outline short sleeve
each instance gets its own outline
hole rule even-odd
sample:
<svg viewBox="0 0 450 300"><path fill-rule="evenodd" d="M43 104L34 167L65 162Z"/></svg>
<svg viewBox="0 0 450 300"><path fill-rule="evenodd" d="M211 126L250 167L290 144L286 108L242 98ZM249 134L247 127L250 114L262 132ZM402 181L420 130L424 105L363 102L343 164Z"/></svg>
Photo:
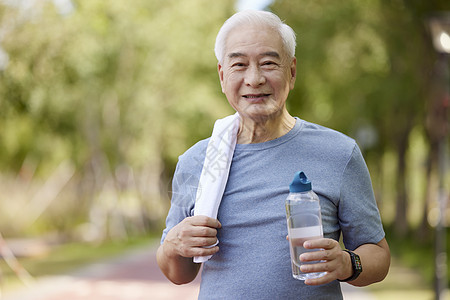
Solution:
<svg viewBox="0 0 450 300"><path fill-rule="evenodd" d="M161 240L162 244L169 230L186 218L193 215L193 211L199 178L198 180L198 176L185 167L183 163L179 160L173 177L172 186L171 205L166 220L166 227L163 232Z"/></svg>
<svg viewBox="0 0 450 300"><path fill-rule="evenodd" d="M351 250L355 249L361 245L370 243L375 244L382 240L385 235L381 221L381 219L375 198L369 172L359 147L355 144L352 154L344 170L340 191L339 212L339 220L345 247Z"/></svg>

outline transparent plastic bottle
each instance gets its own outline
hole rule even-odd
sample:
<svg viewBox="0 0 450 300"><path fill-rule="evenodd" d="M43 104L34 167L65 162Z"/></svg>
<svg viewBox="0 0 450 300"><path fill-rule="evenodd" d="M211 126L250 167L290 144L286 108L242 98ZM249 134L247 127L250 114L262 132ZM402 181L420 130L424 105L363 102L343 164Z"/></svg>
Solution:
<svg viewBox="0 0 450 300"><path fill-rule="evenodd" d="M311 183L306 176L304 172L297 172L292 182L289 187L290 193L285 203L286 207L287 226L289 238L293 277L299 280L303 280L313 278L317 278L325 275L325 272L309 273L304 273L300 271L301 264L308 264L319 263L317 261L301 263L299 258L302 253L320 250L318 249L305 249L302 244L308 240L323 238L323 231L320 205L318 196L313 192Z"/></svg>

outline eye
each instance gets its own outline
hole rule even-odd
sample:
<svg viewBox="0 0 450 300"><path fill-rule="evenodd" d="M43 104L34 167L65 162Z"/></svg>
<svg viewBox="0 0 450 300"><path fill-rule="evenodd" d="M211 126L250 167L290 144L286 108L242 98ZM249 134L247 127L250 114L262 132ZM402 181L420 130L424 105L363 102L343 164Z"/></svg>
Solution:
<svg viewBox="0 0 450 300"><path fill-rule="evenodd" d="M241 62L236 62L232 64L231 67L235 68L244 67L245 67L245 63Z"/></svg>
<svg viewBox="0 0 450 300"><path fill-rule="evenodd" d="M265 61L261 64L263 67L270 68L274 68L278 66L278 63L277 63L273 61Z"/></svg>

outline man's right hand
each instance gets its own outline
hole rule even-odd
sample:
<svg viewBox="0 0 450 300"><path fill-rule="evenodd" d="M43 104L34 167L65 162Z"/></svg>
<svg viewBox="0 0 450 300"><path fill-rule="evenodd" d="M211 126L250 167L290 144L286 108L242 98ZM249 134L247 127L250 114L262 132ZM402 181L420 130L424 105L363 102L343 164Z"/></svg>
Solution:
<svg viewBox="0 0 450 300"><path fill-rule="evenodd" d="M221 224L218 220L204 216L194 216L185 218L182 222L172 228L168 233L163 243L164 251L169 257L172 256L192 257L197 256L206 256L214 254L219 251L219 246L209 247L217 243L217 229L221 228Z"/></svg>
<svg viewBox="0 0 450 300"><path fill-rule="evenodd" d="M204 216L194 216L185 218L182 222L172 228L168 233L163 243L157 250L157 261L160 268L167 278L176 284L182 284L190 282L195 279L200 269L201 264L194 263L192 257L197 256L206 256L214 254L220 250L218 246L207 248L206 247L216 244L217 240L217 229L221 228L221 224L218 220Z"/></svg>

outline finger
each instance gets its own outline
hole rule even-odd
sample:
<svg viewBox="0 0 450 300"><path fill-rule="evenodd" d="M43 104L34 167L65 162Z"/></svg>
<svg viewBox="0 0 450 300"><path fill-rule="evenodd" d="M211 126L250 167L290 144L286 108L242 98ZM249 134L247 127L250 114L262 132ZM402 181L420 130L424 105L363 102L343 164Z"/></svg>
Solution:
<svg viewBox="0 0 450 300"><path fill-rule="evenodd" d="M184 257L204 256L207 256L212 255L218 252L219 251L219 247L218 246L214 246L214 247L207 248L199 247L183 247L180 251L180 255Z"/></svg>
<svg viewBox="0 0 450 300"><path fill-rule="evenodd" d="M212 255L218 252L219 251L219 247L217 246L213 246L215 247L207 248L192 248L196 250L193 251L197 254L192 255L192 257L197 256L207 256Z"/></svg>
<svg viewBox="0 0 450 300"><path fill-rule="evenodd" d="M203 237L199 238L191 238L190 240L186 241L186 245L188 245L192 247L209 247L216 244L218 240L217 239L216 237L212 237L206 238Z"/></svg>
<svg viewBox="0 0 450 300"><path fill-rule="evenodd" d="M214 228L201 226L197 226L192 229L192 233L191 233L193 237L216 237L217 235L217 230Z"/></svg>
<svg viewBox="0 0 450 300"><path fill-rule="evenodd" d="M313 251L304 253L299 256L300 261L304 262L313 261L329 260L332 259L331 253L329 251L325 250L316 250L318 251Z"/></svg>
<svg viewBox="0 0 450 300"><path fill-rule="evenodd" d="M190 217L190 220L194 226L203 226L215 228L221 228L221 223L216 219L211 218L206 216L198 215L200 216L196 216Z"/></svg>
<svg viewBox="0 0 450 300"><path fill-rule="evenodd" d="M184 238L188 238L193 236L200 237L206 236L207 237L213 237L217 235L217 229L215 228L196 224L196 221L188 220L182 224L180 223L178 227L178 237L183 239Z"/></svg>
<svg viewBox="0 0 450 300"><path fill-rule="evenodd" d="M313 286L325 284L331 282L336 279L332 274L326 273L325 275L318 278L310 279L306 279L304 283L307 285Z"/></svg>
<svg viewBox="0 0 450 300"><path fill-rule="evenodd" d="M304 248L309 249L314 249L318 248L327 249L331 249L337 246L339 246L338 242L332 239L324 238L320 238L322 239L317 239L305 241L303 245Z"/></svg>
<svg viewBox="0 0 450 300"><path fill-rule="evenodd" d="M338 265L335 260L330 262L321 262L313 264L304 264L300 266L300 270L305 273L325 273L327 277L321 278L323 279L317 281L311 282L311 285L314 285L327 283L334 280L338 278L337 276L338 272L339 265Z"/></svg>
<svg viewBox="0 0 450 300"><path fill-rule="evenodd" d="M329 272L333 270L330 270L332 264L330 264L326 262L316 262L318 263L303 264L300 266L300 270L305 273L310 273L325 272Z"/></svg>
<svg viewBox="0 0 450 300"><path fill-rule="evenodd" d="M323 273L325 274L318 278L311 279L310 278L308 282L305 281L306 284L311 285L319 285L331 282L337 278L334 271L329 269L331 268L329 263L318 263L316 264L312 264L302 265L300 268L301 271L305 273Z"/></svg>

